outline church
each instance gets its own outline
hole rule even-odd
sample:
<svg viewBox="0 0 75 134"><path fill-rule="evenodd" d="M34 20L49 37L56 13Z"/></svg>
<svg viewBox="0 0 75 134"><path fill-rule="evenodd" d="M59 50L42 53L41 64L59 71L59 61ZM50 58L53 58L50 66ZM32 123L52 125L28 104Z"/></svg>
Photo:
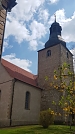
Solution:
<svg viewBox="0 0 75 134"><path fill-rule="evenodd" d="M62 28L59 23L56 22L56 17L55 20L52 24L50 28L50 33L49 40L45 43L45 47L42 49L38 51L38 74L36 75L33 74L15 65L14 65L3 59L0 59L0 127L11 126L21 125L32 124L39 124L39 119L40 111L43 110L47 109L52 108L58 111L59 111L59 107L58 106L56 107L52 105L52 100L55 100L57 103L59 100L60 96L59 91L58 93L56 89L50 89L49 91L49 86L46 84L45 77L48 76L50 82L52 82L54 78L53 79L55 69L57 70L59 66L60 66L65 62L70 64L72 72L73 70L73 56L72 54L66 46L66 42L64 40L61 35ZM60 117L59 120L64 120L63 117ZM2 15L5 15L3 9L2 11ZM0 53L1 56L2 52L2 50ZM0 46L2 47L2 43ZM0 27L2 28L1 24Z"/></svg>

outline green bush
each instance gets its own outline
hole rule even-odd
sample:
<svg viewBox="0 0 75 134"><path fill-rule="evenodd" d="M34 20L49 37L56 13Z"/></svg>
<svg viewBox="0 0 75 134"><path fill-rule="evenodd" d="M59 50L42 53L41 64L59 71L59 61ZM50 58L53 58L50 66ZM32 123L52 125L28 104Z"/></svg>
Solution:
<svg viewBox="0 0 75 134"><path fill-rule="evenodd" d="M40 123L44 128L48 128L49 126L49 125L53 124L54 120L54 112L50 109L42 111L40 113Z"/></svg>

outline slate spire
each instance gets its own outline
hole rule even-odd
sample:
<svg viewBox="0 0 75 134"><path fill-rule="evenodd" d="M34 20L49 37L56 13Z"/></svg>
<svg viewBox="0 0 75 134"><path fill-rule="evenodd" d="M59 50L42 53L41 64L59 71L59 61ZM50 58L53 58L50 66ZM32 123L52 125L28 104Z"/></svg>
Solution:
<svg viewBox="0 0 75 134"><path fill-rule="evenodd" d="M56 22L56 16L55 14L55 19L54 24L53 22L50 28L50 34L49 39L45 44L45 48L58 44L60 44L60 43L66 47L66 43L61 36L62 27L61 27L59 23Z"/></svg>

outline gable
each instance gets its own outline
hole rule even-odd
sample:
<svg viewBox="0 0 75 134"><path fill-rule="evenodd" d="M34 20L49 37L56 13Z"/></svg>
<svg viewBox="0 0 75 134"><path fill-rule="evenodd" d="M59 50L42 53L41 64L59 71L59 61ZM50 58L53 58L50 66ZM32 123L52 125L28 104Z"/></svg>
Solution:
<svg viewBox="0 0 75 134"><path fill-rule="evenodd" d="M2 83L13 79L9 74L1 63L1 60L0 63L0 83Z"/></svg>
<svg viewBox="0 0 75 134"><path fill-rule="evenodd" d="M26 83L38 88L37 83L37 75L33 75L33 74L17 66L3 59L2 58L1 62L4 67L11 77Z"/></svg>

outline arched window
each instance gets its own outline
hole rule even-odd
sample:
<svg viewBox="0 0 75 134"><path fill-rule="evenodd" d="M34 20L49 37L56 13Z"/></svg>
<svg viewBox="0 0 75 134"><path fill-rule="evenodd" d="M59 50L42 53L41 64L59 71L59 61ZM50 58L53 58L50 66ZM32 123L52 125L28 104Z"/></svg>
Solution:
<svg viewBox="0 0 75 134"><path fill-rule="evenodd" d="M25 109L29 110L30 108L30 92L27 91L25 97Z"/></svg>
<svg viewBox="0 0 75 134"><path fill-rule="evenodd" d="M48 50L47 53L47 57L51 56L51 50Z"/></svg>

